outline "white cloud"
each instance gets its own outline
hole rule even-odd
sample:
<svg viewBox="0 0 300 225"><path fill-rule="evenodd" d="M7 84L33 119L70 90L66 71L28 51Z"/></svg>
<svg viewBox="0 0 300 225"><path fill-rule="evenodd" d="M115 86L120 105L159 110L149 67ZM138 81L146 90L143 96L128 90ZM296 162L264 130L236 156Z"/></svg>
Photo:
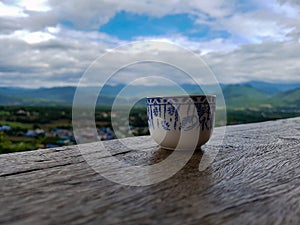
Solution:
<svg viewBox="0 0 300 225"><path fill-rule="evenodd" d="M22 8L17 7L15 6L7 5L1 2L0 3L0 17L24 17L29 16L23 12Z"/></svg>
<svg viewBox="0 0 300 225"><path fill-rule="evenodd" d="M16 4L19 6L25 9L26 10L32 11L45 12L50 11L51 9L48 4L47 1L48 0L21 0Z"/></svg>
<svg viewBox="0 0 300 225"><path fill-rule="evenodd" d="M51 27L39 32L30 32L26 30L16 31L12 34L8 35L0 35L1 46L5 46L0 53L0 73L1 85L31 87L49 86L76 85L82 75L89 65L98 57L106 52L106 49L112 48L116 45L111 43L115 40L95 32L79 32L74 34L74 30L69 30L62 27Z"/></svg>
<svg viewBox="0 0 300 225"><path fill-rule="evenodd" d="M222 0L213 0L215 1L205 0L200 1L196 0L189 1L175 0L164 1L158 0L137 1L135 0L125 0L121 1L117 0L84 0L86 1L78 0L67 0L63 1L57 0L49 0L49 5L53 12L58 12L60 20L67 20L73 23L73 25L77 28L88 30L91 29L97 29L102 25L106 23L118 12L125 11L141 15L146 15L160 18L167 15L185 13L204 19L213 18L222 18L231 15L234 11L234 4L232 1Z"/></svg>
<svg viewBox="0 0 300 225"><path fill-rule="evenodd" d="M274 18L273 15L269 15L265 13L261 12L250 12L252 13L237 14L227 19L222 20L220 24L223 24L223 29L227 30L230 33L243 41L245 41L248 43L260 43L266 40L270 40L281 41L288 39L286 35L294 29L286 24L281 24L280 20Z"/></svg>
<svg viewBox="0 0 300 225"><path fill-rule="evenodd" d="M0 65L1 71L0 76L2 85L8 85L33 87L42 86L69 85L76 85L80 78L91 63L98 57L105 53L107 49L113 49L115 44L78 40L69 35L68 39L58 38L30 45L21 40L15 39L2 39L1 41L6 48L0 53L1 62ZM280 82L296 81L300 82L300 77L298 73L300 70L300 44L297 42L267 42L259 44L252 44L241 46L230 51L213 51L201 56L204 60L212 69L221 83L235 83L250 80L281 81ZM164 73L169 75L170 79L179 83L190 83L183 74L176 70L155 64L146 65L138 64L125 69L113 80L113 84L131 81L142 76L145 73L158 76ZM118 54L123 54L126 60L131 58L136 54L141 54L142 57L147 57L143 51L146 47L139 47L130 53L126 52L120 52L112 57L107 61L106 66L97 72L97 76L107 76L107 71L118 63L122 66L122 57L118 58ZM173 49L159 47L152 50L153 58L158 50L164 50L166 59L171 59L175 62L174 65L182 65L182 55L175 53ZM184 64L193 71L197 71L200 67L187 59ZM101 84L92 81L88 84L93 85ZM199 43L192 43L195 46ZM198 52L199 57L202 52Z"/></svg>
<svg viewBox="0 0 300 225"><path fill-rule="evenodd" d="M164 36L136 37L137 42L138 41L145 41L149 40L166 41L171 43L175 43L188 49L198 54L204 55L211 52L229 52L237 48L238 48L238 44L236 44L230 40L222 38L218 38L210 40L197 40L197 41L189 39L188 37L180 35L176 35L172 36Z"/></svg>
<svg viewBox="0 0 300 225"><path fill-rule="evenodd" d="M294 6L289 3L279 4L274 0L273 5L269 4L269 8L275 12L275 13L285 15L287 18L298 19L300 11L300 9L299 8Z"/></svg>
<svg viewBox="0 0 300 225"><path fill-rule="evenodd" d="M75 85L87 67L100 55L110 51L117 46L127 42L98 31L100 26L106 23L118 12L122 10L129 12L156 17L179 13L188 13L195 21L196 26L207 25L214 31L226 31L229 36L223 37L190 38L179 33L175 35L152 36L152 35L136 37L136 40L165 40L186 47L205 59L215 72L220 81L227 83L250 80L287 81L299 80L300 63L299 46L300 31L299 14L300 5L298 1L286 1L282 2L253 0L237 4L238 0L206 0L202 1L194 0L188 1L172 0L168 1L154 0L145 1L127 0L122 1L116 0L67 0L63 1L59 0L24 0L16 2L4 1L0 2L0 41L2 48L0 54L0 73L1 85L25 86L32 87L40 86ZM135 77L134 70L127 70L120 82ZM181 58L176 56L171 49L164 49L169 57L180 62ZM177 80L184 84L185 80L176 75ZM141 69L135 68L135 73L142 73ZM196 68L189 62L185 62L189 67ZM243 3L244 11L240 10L239 5ZM151 70L155 75L159 75L159 71ZM63 26L64 22L69 22L70 26ZM107 66L113 65L114 59ZM136 49L137 54L142 49ZM154 48L153 55L157 52Z"/></svg>
<svg viewBox="0 0 300 225"><path fill-rule="evenodd" d="M234 11L234 2L226 0L217 0L213 1L209 0L204 0L200 1L188 1L187 3L188 7L187 11L190 12L196 11L196 12L205 14L212 18L222 18L231 15Z"/></svg>
<svg viewBox="0 0 300 225"><path fill-rule="evenodd" d="M277 0L278 2L282 4L286 4L287 3L295 6L296 5L300 5L300 2L297 0Z"/></svg>
<svg viewBox="0 0 300 225"><path fill-rule="evenodd" d="M9 35L0 35L0 39L11 39L9 38L15 39L19 39L24 41L28 43L29 44L34 44L42 42L48 41L55 38L56 37L46 32L38 31L40 32L30 32L26 30L19 30Z"/></svg>
<svg viewBox="0 0 300 225"><path fill-rule="evenodd" d="M290 82L295 81L300 82L300 78L299 74L300 68L300 44L297 42L274 42L274 41L257 44L245 45L236 50L226 54L220 53L212 53L203 57L208 63L216 74L220 81L226 83L236 83L251 80L261 80L273 82Z"/></svg>
<svg viewBox="0 0 300 225"><path fill-rule="evenodd" d="M249 5L249 12L241 13L238 8L237 0L218 0L212 1L208 0L200 1L196 0L186 1L175 0L167 1L154 0L144 1L126 0L122 1L114 0L84 0L67 0L63 1L57 0L49 0L49 2L42 0L21 0L18 5L12 6L6 5L6 7L13 7L22 13L27 12L28 18L16 21L23 29L35 31L39 31L48 27L53 27L65 20L71 23L74 29L89 30L98 30L100 26L106 23L118 12L122 10L133 13L140 14L144 14L156 17L179 13L187 13L195 18L195 23L201 27L201 24L209 25L212 30L221 30L226 31L231 34L235 41L240 38L242 42L255 43L263 41L267 39L276 40L284 40L289 32L295 27L294 20L299 17L299 10L289 4L281 4L273 0L267 2L263 1L253 0L249 2L243 3L245 8ZM251 10L251 6L255 3L255 8Z"/></svg>

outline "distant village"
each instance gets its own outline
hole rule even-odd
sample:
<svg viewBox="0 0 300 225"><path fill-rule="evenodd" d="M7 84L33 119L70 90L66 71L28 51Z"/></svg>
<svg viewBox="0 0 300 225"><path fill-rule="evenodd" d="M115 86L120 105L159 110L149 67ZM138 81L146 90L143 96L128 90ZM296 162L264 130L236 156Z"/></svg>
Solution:
<svg viewBox="0 0 300 225"><path fill-rule="evenodd" d="M71 113L69 112L61 111L59 116L57 114L57 120L61 120L65 116L66 121L64 125L49 129L49 124L39 124L40 118L43 117L42 113L30 110L20 109L10 113L10 119L14 118L17 124L20 121L25 121L27 126L18 128L14 122L8 121L6 124L2 117L0 124L0 132L4 133L10 140L17 140L21 143L25 142L29 144L32 139L32 144L30 149L38 149L51 148L76 144L76 139L75 139L71 124L71 118L67 116ZM141 127L132 125L126 126L126 120L121 118L118 122L119 123L115 128L116 131L114 132L110 123L110 118L118 118L118 112L109 113L104 111L98 113L96 118L97 130L97 134L86 129L81 129L79 133L75 133L81 137L92 141L97 140L111 140L117 138L127 137L130 135L143 135L148 134L148 127L144 126ZM133 122L137 120L144 120L146 117L140 118L138 117L144 116L139 114L128 118ZM32 123L27 122L27 120L32 120Z"/></svg>
<svg viewBox="0 0 300 225"><path fill-rule="evenodd" d="M73 134L73 131L68 129L57 128L50 131L46 131L42 129L38 128L37 128L33 130L31 129L27 130L24 134L21 130L17 135L18 136L23 136L29 138L49 137L54 138L58 138L58 140L57 141L39 145L39 148L50 148L76 144L76 141ZM99 138L102 140L110 140L116 138L116 137L113 131L109 128L99 128L98 131ZM3 125L1 126L0 127L0 131L6 132L12 129L9 125ZM83 136L88 137L94 136L94 134L89 133L85 132L87 133L82 133Z"/></svg>

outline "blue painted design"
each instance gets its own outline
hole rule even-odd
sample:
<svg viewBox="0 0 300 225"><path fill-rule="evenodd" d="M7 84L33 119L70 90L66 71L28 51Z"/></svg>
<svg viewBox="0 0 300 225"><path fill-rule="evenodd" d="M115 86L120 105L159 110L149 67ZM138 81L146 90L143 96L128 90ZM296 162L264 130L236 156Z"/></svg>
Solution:
<svg viewBox="0 0 300 225"><path fill-rule="evenodd" d="M161 121L162 128L165 130L170 130L169 126L170 128L170 126L169 122L165 121Z"/></svg>
<svg viewBox="0 0 300 225"><path fill-rule="evenodd" d="M148 126L151 127L151 114L149 112L150 106L147 106L148 122Z"/></svg>
<svg viewBox="0 0 300 225"><path fill-rule="evenodd" d="M161 117L161 112L162 114L161 109L161 105L159 105L159 117Z"/></svg>
<svg viewBox="0 0 300 225"><path fill-rule="evenodd" d="M208 130L207 123L207 118L205 117L203 117L199 119L199 123L201 127L201 130L204 130L205 126Z"/></svg>
<svg viewBox="0 0 300 225"><path fill-rule="evenodd" d="M199 122L197 116L193 115L192 116L188 116L182 119L181 125L181 129L185 129L183 130L188 131L196 127L197 126L199 126Z"/></svg>
<svg viewBox="0 0 300 225"><path fill-rule="evenodd" d="M158 108L156 106L153 110L153 113L155 117L157 117L159 112Z"/></svg>
<svg viewBox="0 0 300 225"><path fill-rule="evenodd" d="M169 108L168 106L168 114L172 116L174 113L176 109L175 108L172 104Z"/></svg>
<svg viewBox="0 0 300 225"><path fill-rule="evenodd" d="M157 104L161 103L161 98L155 98L154 100L154 104Z"/></svg>
<svg viewBox="0 0 300 225"><path fill-rule="evenodd" d="M148 105L148 116L149 114L148 119L150 120L149 125L150 123L149 127L150 126L154 129L153 117L152 110L152 106L150 105Z"/></svg>
<svg viewBox="0 0 300 225"><path fill-rule="evenodd" d="M147 106L148 119L149 127L153 129L159 128L160 126L165 130L169 129L179 130L183 129L183 130L187 131L192 129L198 127L202 130L208 130L212 128L214 123L213 116L214 111L215 107L215 97L211 96L194 96L190 97L182 98L171 97L161 98L163 97L149 98L147 100ZM179 112L186 116L183 118L179 118ZM195 107L191 108L192 100ZM168 121L165 120L168 119Z"/></svg>
<svg viewBox="0 0 300 225"><path fill-rule="evenodd" d="M179 119L178 115L178 111L176 109L175 112L175 117L174 126L174 130L176 130L177 126L178 119ZM178 110L179 110L179 109L178 108Z"/></svg>

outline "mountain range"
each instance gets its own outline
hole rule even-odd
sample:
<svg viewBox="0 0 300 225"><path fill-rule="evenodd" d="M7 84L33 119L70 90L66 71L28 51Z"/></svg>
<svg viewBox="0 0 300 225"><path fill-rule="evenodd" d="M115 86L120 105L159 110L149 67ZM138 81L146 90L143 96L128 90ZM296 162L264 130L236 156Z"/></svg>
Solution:
<svg viewBox="0 0 300 225"><path fill-rule="evenodd" d="M233 84L220 84L228 108L265 107L273 107L296 108L300 109L300 83L287 84L262 82L256 81L245 82L247 83ZM15 105L38 106L51 106L64 105L68 106L72 105L76 87L67 86L63 87L43 88L33 89L13 87L0 87L0 105ZM122 95L125 103L127 98L135 99L139 99L138 97L144 96L145 97L152 93L153 93L154 87L141 85L137 86L126 87L122 84L114 86L106 85L101 89L101 101L97 104L106 105L110 105L114 100L115 96L123 91L126 94ZM155 92L158 95L168 95L181 94L180 90L176 87L171 87L162 85L155 87ZM180 87L190 94L200 94L204 92L196 85L184 84ZM99 91L100 87L84 87L82 90L86 98L89 98L91 92ZM205 88L206 92L214 89L208 85Z"/></svg>

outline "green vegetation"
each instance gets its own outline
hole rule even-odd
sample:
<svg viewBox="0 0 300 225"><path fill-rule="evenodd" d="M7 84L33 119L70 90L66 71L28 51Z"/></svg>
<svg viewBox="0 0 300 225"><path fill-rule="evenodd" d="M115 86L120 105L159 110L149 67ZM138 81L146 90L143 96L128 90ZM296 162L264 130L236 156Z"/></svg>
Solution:
<svg viewBox="0 0 300 225"><path fill-rule="evenodd" d="M287 105L291 108L296 108L300 109L300 88L296 89L295 89L285 92L276 94L273 98L272 100L272 104L277 107L287 107Z"/></svg>
<svg viewBox="0 0 300 225"><path fill-rule="evenodd" d="M262 104L266 104L267 103L270 96L269 94L263 93L249 86L237 85L228 85L224 90L223 94L226 100L226 103L229 108L237 108L244 107L242 108L251 107L258 107Z"/></svg>
<svg viewBox="0 0 300 225"><path fill-rule="evenodd" d="M281 109L270 109L266 108L268 109L248 109L238 110L229 109L227 112L227 124L229 125L240 124L256 122L260 122L272 120L289 118L296 117L300 116L300 111L287 110Z"/></svg>
<svg viewBox="0 0 300 225"><path fill-rule="evenodd" d="M71 106L75 88L73 87L61 87L63 88L38 89L34 90L13 88L0 88L0 108L0 153L5 153L76 144L72 129L72 110ZM255 88L249 84L231 85L227 85L223 87L223 93L225 98L227 110L227 125L256 122L300 116L300 88L283 90L289 86L271 85L267 83L254 84L260 88ZM117 126L120 128L117 135L119 137L126 137L127 133L127 115L121 113L129 111L124 100L124 105L112 110L109 106L113 101L113 95L119 91L123 86L108 87L103 91L107 94L101 100L101 106L98 105L95 110L96 127L98 128L99 135L102 140L107 140L115 138L116 136L112 128L111 119L113 117L119 119ZM130 111L129 118L129 127L134 135L143 135L148 134L147 113L146 115L145 99L141 99ZM220 119L217 110L216 115L216 125L219 126L225 123ZM196 90L194 86L185 86L191 91ZM139 87L139 91L147 90L147 87ZM86 95L89 96L89 89L86 89ZM65 106L58 106L62 104Z"/></svg>
<svg viewBox="0 0 300 225"><path fill-rule="evenodd" d="M67 145L76 144L72 130L72 107L60 107L14 106L0 106L0 128L7 126L4 130L0 131L0 153L6 153L44 148ZM229 107L227 111L227 124L236 124L256 122L300 116L300 112L297 108L265 107L238 107L237 108ZM111 107L97 107L95 110L96 125L103 140L114 138L114 133L112 132L111 117L121 115L122 109L120 109L116 112L111 112ZM137 105L131 109L129 117L129 124L134 135L143 135L148 134L147 125L147 119L146 108ZM125 121L121 121L121 126L124 126ZM218 120L215 124L218 125Z"/></svg>
<svg viewBox="0 0 300 225"><path fill-rule="evenodd" d="M35 143L31 142L32 143L28 143L21 141L19 141L15 143L14 142L10 140L9 136L7 135L2 131L0 131L0 154L7 153L22 151L31 150L35 149Z"/></svg>
<svg viewBox="0 0 300 225"><path fill-rule="evenodd" d="M229 85L224 88L223 92L226 103L228 109L247 109L251 108L263 110L272 108L278 111L278 108L295 110L300 109L300 88L293 89L288 91L276 93L277 94L271 94L267 92L264 92L253 87L248 85Z"/></svg>
<svg viewBox="0 0 300 225"><path fill-rule="evenodd" d="M67 145L76 144L76 142L73 136L72 125L72 108L60 106L53 107L23 106L0 106L0 153L6 153L44 148ZM114 112L111 114L111 107L97 107L95 110L96 125L99 130L100 135L103 140L107 140L115 138L115 134L112 132L111 117L116 116ZM148 134L147 125L147 117L145 108L135 107L130 113L129 125L135 135L143 135Z"/></svg>

